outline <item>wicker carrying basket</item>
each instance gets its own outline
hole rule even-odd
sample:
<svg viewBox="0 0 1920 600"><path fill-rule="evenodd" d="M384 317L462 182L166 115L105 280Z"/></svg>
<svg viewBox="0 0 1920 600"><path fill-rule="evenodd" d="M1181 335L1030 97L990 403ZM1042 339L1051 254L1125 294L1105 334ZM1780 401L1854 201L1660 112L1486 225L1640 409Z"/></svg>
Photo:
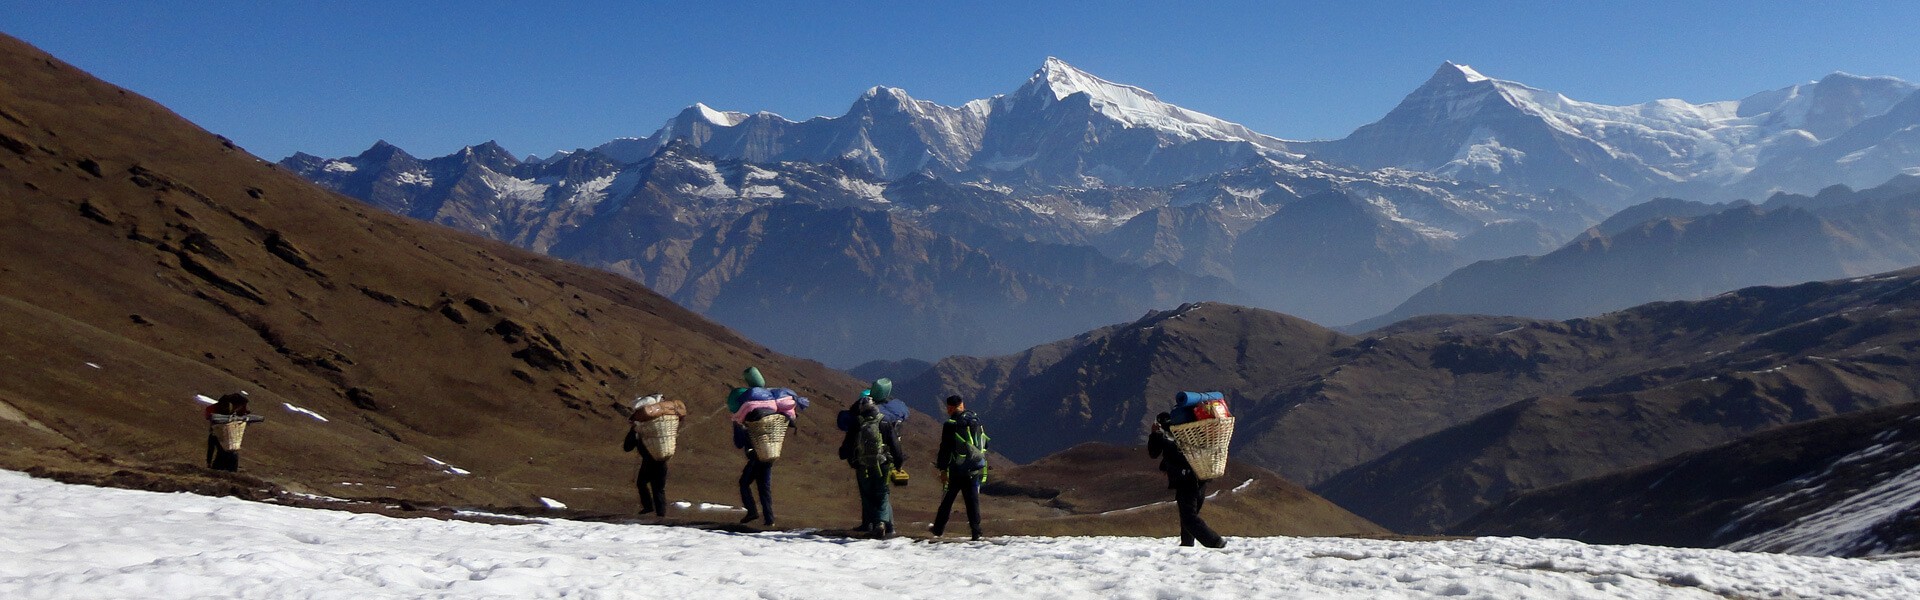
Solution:
<svg viewBox="0 0 1920 600"><path fill-rule="evenodd" d="M237 451L241 449L247 422L237 420L229 423L211 425L213 433L222 448L227 451Z"/></svg>
<svg viewBox="0 0 1920 600"><path fill-rule="evenodd" d="M773 414L756 421L745 422L751 444L759 460L767 463L779 458L789 426L789 420L785 415Z"/></svg>
<svg viewBox="0 0 1920 600"><path fill-rule="evenodd" d="M678 433L681 420L680 416L670 415L646 421L636 422L632 426L650 454L657 460L663 461L672 457L676 451Z"/></svg>
<svg viewBox="0 0 1920 600"><path fill-rule="evenodd" d="M1172 426L1167 429L1169 435L1185 456L1199 480L1210 480L1223 476L1226 468L1229 444L1233 433L1235 419L1231 417L1201 420Z"/></svg>

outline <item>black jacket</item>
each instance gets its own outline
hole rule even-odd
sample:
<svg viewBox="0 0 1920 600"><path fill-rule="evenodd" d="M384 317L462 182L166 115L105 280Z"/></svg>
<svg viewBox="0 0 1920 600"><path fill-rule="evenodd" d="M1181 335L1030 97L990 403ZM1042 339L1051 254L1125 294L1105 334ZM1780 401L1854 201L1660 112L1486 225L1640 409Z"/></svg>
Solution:
<svg viewBox="0 0 1920 600"><path fill-rule="evenodd" d="M1185 456L1176 443L1163 431L1157 428L1149 436L1147 447L1150 458L1160 458L1159 469L1167 473L1170 488L1176 488L1182 485L1193 485L1198 483L1198 479Z"/></svg>
<svg viewBox="0 0 1920 600"><path fill-rule="evenodd" d="M936 456L935 464L937 468L945 470L953 469L953 462L956 453L960 451L958 447L958 439L972 429L981 426L979 419L975 413L969 410L965 410L948 419L943 426L940 446Z"/></svg>

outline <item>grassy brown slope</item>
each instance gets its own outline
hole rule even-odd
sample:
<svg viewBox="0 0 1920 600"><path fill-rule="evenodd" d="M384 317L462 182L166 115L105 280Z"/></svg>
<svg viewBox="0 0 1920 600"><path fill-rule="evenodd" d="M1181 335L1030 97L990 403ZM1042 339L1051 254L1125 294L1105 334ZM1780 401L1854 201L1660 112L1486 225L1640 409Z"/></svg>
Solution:
<svg viewBox="0 0 1920 600"><path fill-rule="evenodd" d="M266 480L323 493L354 497L373 485L380 495L480 504L529 504L541 495L586 508L623 509L631 502L631 458L616 453L624 425L613 403L657 390L694 404L672 481L676 498L738 504L731 485L740 461L717 403L742 366L759 365L773 381L822 400L859 384L814 362L781 357L624 279L388 214L312 186L187 123L158 105L97 80L14 39L0 41L0 215L1 398L22 418L5 422L7 467L103 465L164 471L202 460L204 434L193 395L248 389L269 421L249 435L244 468ZM834 407L823 407L804 419L777 480L788 516L846 513L844 466L831 458L838 434L827 425ZM921 420L909 449L930 453L931 424ZM463 478L433 466L425 454L474 472ZM314 410L331 420L324 422L287 410L283 402Z"/></svg>

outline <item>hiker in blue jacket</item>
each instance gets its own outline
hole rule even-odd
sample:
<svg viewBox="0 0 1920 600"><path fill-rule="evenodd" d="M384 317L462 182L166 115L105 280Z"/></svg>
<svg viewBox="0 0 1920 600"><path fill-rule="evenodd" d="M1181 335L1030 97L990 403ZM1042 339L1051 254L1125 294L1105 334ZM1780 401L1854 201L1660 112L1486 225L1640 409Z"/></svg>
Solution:
<svg viewBox="0 0 1920 600"><path fill-rule="evenodd" d="M1207 548L1222 548L1225 540L1210 528L1199 515L1204 503L1206 482L1199 479L1182 451L1166 431L1172 424L1171 413L1163 412L1158 415L1148 440L1148 452L1151 458L1161 459L1159 468L1168 475L1168 488L1175 490L1180 526L1181 546L1193 546L1196 541Z"/></svg>
<svg viewBox="0 0 1920 600"><path fill-rule="evenodd" d="M987 445L989 440L977 415L966 409L963 397L955 395L946 398L945 405L949 418L943 426L941 444L936 455L935 466L945 487L943 498L931 530L932 536L939 537L944 534L956 497L963 497L972 539L977 542L982 536L979 507L979 491L987 475Z"/></svg>

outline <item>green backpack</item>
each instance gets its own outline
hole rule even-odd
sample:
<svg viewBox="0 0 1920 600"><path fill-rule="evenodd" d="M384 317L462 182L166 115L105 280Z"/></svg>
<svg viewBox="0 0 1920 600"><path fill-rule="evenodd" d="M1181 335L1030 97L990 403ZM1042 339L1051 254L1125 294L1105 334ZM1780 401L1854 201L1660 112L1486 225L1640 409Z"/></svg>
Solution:
<svg viewBox="0 0 1920 600"><path fill-rule="evenodd" d="M949 467L956 470L973 471L984 471L987 467L987 450L990 437L985 434L983 425L969 414L955 419L965 419L965 426L960 432L956 432L954 450L951 456Z"/></svg>
<svg viewBox="0 0 1920 600"><path fill-rule="evenodd" d="M857 466L864 469L878 468L889 463L891 459L884 433L882 429L882 418L877 414L859 417L857 424L856 443L854 461Z"/></svg>

